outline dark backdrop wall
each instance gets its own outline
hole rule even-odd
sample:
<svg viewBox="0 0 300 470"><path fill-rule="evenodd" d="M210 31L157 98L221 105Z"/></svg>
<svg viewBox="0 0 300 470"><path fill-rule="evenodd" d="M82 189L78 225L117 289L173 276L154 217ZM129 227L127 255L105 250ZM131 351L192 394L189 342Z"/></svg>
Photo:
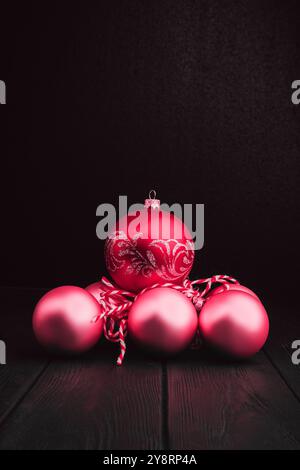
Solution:
<svg viewBox="0 0 300 470"><path fill-rule="evenodd" d="M1 108L1 223L2 251L0 281L1 285L54 286L63 283L87 284L104 274L103 243L96 238L96 207L103 202L117 203L119 194L127 194L131 203L143 201L149 190L155 187L162 202L205 203L205 247L197 255L194 275L206 276L215 273L231 274L261 293L282 291L282 278L288 279L291 291L297 286L299 225L297 221L299 210L300 107L291 103L291 82L300 78L300 8L298 0L220 1L151 1L131 0L127 1L83 2L79 5L53 1L47 7L41 2L30 2L5 12L2 29L0 78L7 81L8 104Z"/></svg>

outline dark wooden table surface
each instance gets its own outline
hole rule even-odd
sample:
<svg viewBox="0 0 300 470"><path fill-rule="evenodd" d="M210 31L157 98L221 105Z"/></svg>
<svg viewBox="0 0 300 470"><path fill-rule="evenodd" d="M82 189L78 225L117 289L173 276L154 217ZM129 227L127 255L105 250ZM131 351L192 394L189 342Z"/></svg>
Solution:
<svg viewBox="0 0 300 470"><path fill-rule="evenodd" d="M0 320L0 339L7 343L7 365L0 366L0 449L170 449L300 449L300 367L291 363L291 342L300 336L300 321L295 312L285 311L271 305L266 305L271 317L271 335L263 351L247 362L224 362L205 350L186 352L175 359L162 362L147 357L130 347L123 367L116 367L115 361L118 350L116 345L106 344L103 339L89 354L74 358L54 358L46 354L35 342L31 328L31 316L34 305L43 292L37 289L1 289L0 294L1 305Z"/></svg>

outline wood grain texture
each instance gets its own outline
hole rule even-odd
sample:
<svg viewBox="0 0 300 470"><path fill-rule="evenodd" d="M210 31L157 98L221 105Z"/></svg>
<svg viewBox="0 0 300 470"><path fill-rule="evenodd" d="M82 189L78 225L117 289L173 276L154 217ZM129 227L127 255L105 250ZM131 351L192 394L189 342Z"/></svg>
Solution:
<svg viewBox="0 0 300 470"><path fill-rule="evenodd" d="M299 400L300 402L300 364L297 365L293 364L291 357L294 350L292 347L292 343L296 340L300 340L300 317L298 314L297 309L292 307L288 301L280 305L280 303L274 306L274 301L273 304L273 314L270 326L270 335L265 347L266 354L285 382Z"/></svg>
<svg viewBox="0 0 300 470"><path fill-rule="evenodd" d="M0 288L0 339L6 342L7 364L0 367L0 425L13 411L46 368L48 363L48 358L42 353L33 336L31 325L31 319L32 311L37 300L42 294L44 290L36 289L8 289Z"/></svg>
<svg viewBox="0 0 300 470"><path fill-rule="evenodd" d="M0 290L1 311L0 326L0 337L7 342L8 364L0 368L0 449L246 449L300 449L300 434L299 367L291 364L291 342L298 337L299 323L292 311L283 316L273 310L270 338L264 351L247 362L235 363L226 362L206 351L189 351L171 361L161 363L144 356L130 344L124 365L120 368L115 365L118 350L117 346L102 342L88 354L75 358L48 357L37 344L32 334L31 316L34 305L43 292L34 290L9 290Z"/></svg>
<svg viewBox="0 0 300 470"><path fill-rule="evenodd" d="M137 361L132 355L121 368L115 365L116 348L105 350L104 345L99 345L96 351L80 359L60 360L53 361L34 387L11 416L0 432L0 449L158 449L162 447L161 424L161 371L159 363L142 360Z"/></svg>
<svg viewBox="0 0 300 470"><path fill-rule="evenodd" d="M214 357L203 351L192 351L187 353L180 359L169 363L168 367L169 437L169 445L171 449L300 449L300 404L262 352L246 363L222 363L220 358Z"/></svg>
<svg viewBox="0 0 300 470"><path fill-rule="evenodd" d="M50 357L39 347L32 333L31 318L34 305L45 291L28 289L1 289L0 297L2 315L0 322L2 339L6 341L8 354L7 365L0 368L0 449L7 449L137 449L141 448L157 449L162 446L161 423L162 394L161 389L161 367L159 362L154 362L136 353L132 348L123 367L119 368L115 363L118 352L118 346L105 343L103 338L101 343L89 353L78 358L70 358L66 359Z"/></svg>

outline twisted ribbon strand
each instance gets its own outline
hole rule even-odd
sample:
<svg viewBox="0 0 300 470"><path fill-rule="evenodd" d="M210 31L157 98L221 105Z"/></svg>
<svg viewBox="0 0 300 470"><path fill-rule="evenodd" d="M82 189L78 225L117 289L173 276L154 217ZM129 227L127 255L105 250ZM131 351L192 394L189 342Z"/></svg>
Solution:
<svg viewBox="0 0 300 470"><path fill-rule="evenodd" d="M161 284L157 283L149 287L145 288L137 294L121 289L114 285L106 277L102 277L101 282L106 289L106 291L101 292L99 301L102 309L102 314L97 316L91 321L96 322L101 318L104 322L104 334L107 340L120 343L120 353L117 360L117 365L122 365L126 351L126 343L128 312L135 301L145 292L160 287L168 287L176 290L187 296L193 303L197 311L200 311L208 297L213 285L218 283L223 284L226 289L229 289L229 283L240 284L237 280L230 276L224 275L214 275L212 277L190 281L189 279L185 279L181 285L169 283ZM205 286L203 290L199 290L202 286Z"/></svg>

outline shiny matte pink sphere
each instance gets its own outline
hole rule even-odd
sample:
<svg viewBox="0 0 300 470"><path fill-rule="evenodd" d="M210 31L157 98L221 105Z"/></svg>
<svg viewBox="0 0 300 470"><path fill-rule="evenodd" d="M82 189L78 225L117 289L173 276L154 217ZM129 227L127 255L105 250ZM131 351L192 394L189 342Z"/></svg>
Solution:
<svg viewBox="0 0 300 470"><path fill-rule="evenodd" d="M84 289L73 286L63 286L54 289L45 294L40 300L36 306L33 315L33 329L37 339L44 346L49 349L59 351L73 353L77 353L85 351L94 346L101 336L103 329L103 319L93 323L92 319L96 316L101 314L100 305L91 294Z"/></svg>
<svg viewBox="0 0 300 470"><path fill-rule="evenodd" d="M218 294L224 292L228 290L237 290L245 292L252 295L256 298L258 299L258 297L253 291L246 287L242 285L238 284L233 284L229 283L225 285L228 286L226 287L225 288L224 284L214 289L209 293L209 297L213 295Z"/></svg>
<svg viewBox="0 0 300 470"><path fill-rule="evenodd" d="M197 330L197 312L191 301L183 294L171 288L155 288L144 293L135 301L129 313L128 324L129 334L145 349L158 353L170 355L177 353L187 347L192 340Z"/></svg>
<svg viewBox="0 0 300 470"><path fill-rule="evenodd" d="M94 282L86 287L85 289L98 301L99 301L100 297L101 294L107 291L107 290L106 286L102 285L101 282Z"/></svg>
<svg viewBox="0 0 300 470"><path fill-rule="evenodd" d="M110 289L104 285L100 282L96 282L87 286L86 289L99 303L101 293L107 292ZM118 296L116 294L114 298L117 299L115 300L107 297L106 301L112 305L117 305L117 300L120 300L120 302L123 302L124 300L122 296Z"/></svg>
<svg viewBox="0 0 300 470"><path fill-rule="evenodd" d="M215 295L211 296L205 303L200 313L199 320L199 325L202 336L208 343L227 354L240 358L250 357L261 349L265 342L268 336L269 326L269 322L267 314L261 302L255 296L243 291L234 289Z"/></svg>

